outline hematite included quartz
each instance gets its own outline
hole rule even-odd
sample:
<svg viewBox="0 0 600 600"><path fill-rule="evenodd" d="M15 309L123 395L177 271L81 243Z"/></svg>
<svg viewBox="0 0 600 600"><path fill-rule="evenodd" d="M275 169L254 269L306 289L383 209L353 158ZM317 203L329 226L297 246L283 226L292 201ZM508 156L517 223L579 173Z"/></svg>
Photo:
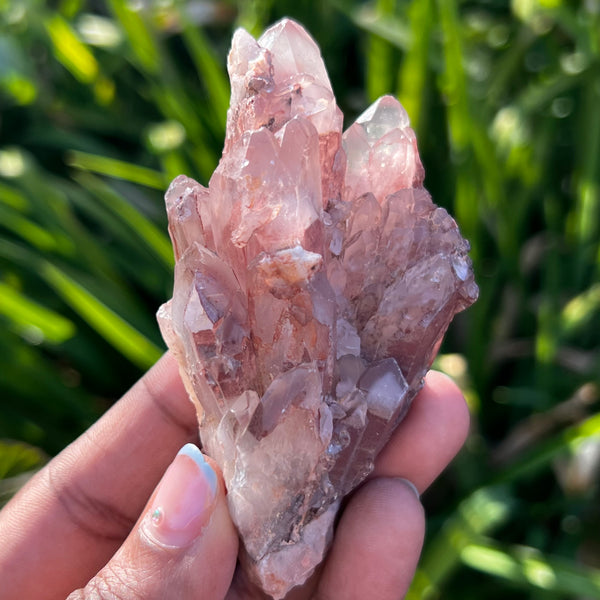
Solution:
<svg viewBox="0 0 600 600"><path fill-rule="evenodd" d="M228 63L232 89L224 153L207 189L183 175L174 179L165 197L176 260L174 297L158 310L162 334L177 358L186 387L198 410L203 447L223 469L231 514L243 541L242 564L267 593L281 599L291 587L303 583L323 557L332 536L332 524L341 499L371 472L374 459L408 409L432 361L439 342L455 313L469 306L478 297L466 243L448 212L435 206L422 184L424 173L406 112L392 96L379 99L342 136L342 121L318 47L301 26L287 18L268 29L257 42L243 29L235 33Z"/></svg>

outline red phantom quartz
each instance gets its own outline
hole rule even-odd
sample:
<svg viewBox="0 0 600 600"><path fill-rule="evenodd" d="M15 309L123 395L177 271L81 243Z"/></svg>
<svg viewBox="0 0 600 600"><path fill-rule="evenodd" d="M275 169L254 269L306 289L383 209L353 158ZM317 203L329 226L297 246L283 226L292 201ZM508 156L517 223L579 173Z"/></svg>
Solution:
<svg viewBox="0 0 600 600"><path fill-rule="evenodd" d="M476 301L477 294L466 242L446 210L435 206L423 185L424 172L408 116L397 100L388 96L379 99L342 135L342 119L317 45L300 25L286 18L266 31L257 42L243 29L235 33L228 63L232 89L224 153L207 189L185 175L174 179L165 197L176 260L174 295L157 313L163 336L178 360L185 385L198 410L202 448L220 464L227 484L229 508L242 540L241 563L253 579L275 598L282 598L290 588L304 582L324 556L332 535L333 520L342 498L371 472L375 457L406 413L432 361L438 344L454 315Z"/></svg>

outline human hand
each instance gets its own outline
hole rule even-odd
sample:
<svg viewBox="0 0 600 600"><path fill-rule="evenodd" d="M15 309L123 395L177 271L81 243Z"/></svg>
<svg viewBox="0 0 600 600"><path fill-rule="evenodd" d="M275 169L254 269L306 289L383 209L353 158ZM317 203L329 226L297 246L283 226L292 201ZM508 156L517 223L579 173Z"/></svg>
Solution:
<svg viewBox="0 0 600 600"><path fill-rule="evenodd" d="M46 598L117 598L121 600L192 598L238 600L263 597L235 571L238 539L228 514L221 472L209 458L199 469L189 455L198 459L199 452L190 449L174 458L181 445L197 441L196 415L181 382L173 356L166 354L104 417L40 471L0 513L1 599ZM402 597L407 590L417 564L425 529L422 505L405 478L422 493L453 458L467 435L469 417L461 392L448 378L434 371L427 376L426 385L413 402L412 408L376 461L374 473L349 499L336 531L330 555L304 587L293 589L288 598L375 598L383 600ZM189 526L180 530L164 516L154 512L159 505L164 506L189 492L205 501L194 505Z"/></svg>

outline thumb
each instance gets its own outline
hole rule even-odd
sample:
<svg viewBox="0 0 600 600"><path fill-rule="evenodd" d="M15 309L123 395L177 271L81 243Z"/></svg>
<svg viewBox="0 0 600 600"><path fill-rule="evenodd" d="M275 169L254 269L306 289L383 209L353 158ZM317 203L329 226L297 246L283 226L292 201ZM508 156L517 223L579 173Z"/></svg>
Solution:
<svg viewBox="0 0 600 600"><path fill-rule="evenodd" d="M236 563L238 539L229 515L222 478L211 460L207 461L195 444L185 444L165 473L136 525L121 547L104 568L83 588L72 593L67 600L88 600L100 598L117 598L121 600L177 598L203 598L207 600L220 600L224 598L231 583Z"/></svg>

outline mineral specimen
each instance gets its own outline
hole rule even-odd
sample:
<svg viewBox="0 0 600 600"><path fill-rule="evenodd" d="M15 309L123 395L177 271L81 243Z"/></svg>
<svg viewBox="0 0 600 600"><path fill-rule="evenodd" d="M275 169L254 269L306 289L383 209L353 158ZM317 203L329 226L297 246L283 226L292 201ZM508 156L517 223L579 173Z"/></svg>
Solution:
<svg viewBox="0 0 600 600"><path fill-rule="evenodd" d="M203 447L221 466L227 486L229 507L243 543L241 563L267 593L278 599L309 576L326 552L340 500L372 471L374 459L408 409L432 361L439 342L455 313L469 306L478 297L466 243L448 212L435 206L422 184L424 173L406 112L392 96L379 99L342 136L342 121L318 47L301 26L287 18L268 29L257 42L243 29L235 33L228 63L232 89L224 153L207 189L183 175L174 179L165 197L176 260L174 297L158 310L163 336L177 358L186 387L197 408Z"/></svg>

